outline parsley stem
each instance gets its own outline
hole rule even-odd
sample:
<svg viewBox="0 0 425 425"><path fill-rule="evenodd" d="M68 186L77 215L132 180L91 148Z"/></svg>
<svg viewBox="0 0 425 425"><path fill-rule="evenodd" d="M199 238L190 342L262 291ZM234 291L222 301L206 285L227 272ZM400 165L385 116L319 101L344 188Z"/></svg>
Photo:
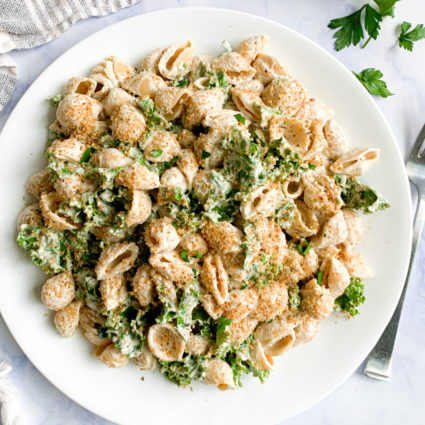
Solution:
<svg viewBox="0 0 425 425"><path fill-rule="evenodd" d="M372 38L372 36L370 36L363 46L360 48L364 49L368 44L371 40Z"/></svg>

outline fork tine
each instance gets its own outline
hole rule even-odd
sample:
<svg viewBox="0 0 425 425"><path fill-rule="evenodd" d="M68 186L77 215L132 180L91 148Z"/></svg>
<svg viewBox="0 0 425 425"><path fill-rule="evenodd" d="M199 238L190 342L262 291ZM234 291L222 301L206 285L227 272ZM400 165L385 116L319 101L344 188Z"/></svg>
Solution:
<svg viewBox="0 0 425 425"><path fill-rule="evenodd" d="M418 136L413 147L409 156L408 161L416 161L418 160L420 151L423 144L425 140L425 124Z"/></svg>

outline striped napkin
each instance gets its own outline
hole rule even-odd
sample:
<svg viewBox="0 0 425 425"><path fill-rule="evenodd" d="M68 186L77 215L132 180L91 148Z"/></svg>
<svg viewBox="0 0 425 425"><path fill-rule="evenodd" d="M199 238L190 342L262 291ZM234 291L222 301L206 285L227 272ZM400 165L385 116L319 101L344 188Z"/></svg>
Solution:
<svg viewBox="0 0 425 425"><path fill-rule="evenodd" d="M96 16L102 16L113 13L120 9L136 3L141 0L0 0L0 112L12 96L18 77L17 65L7 53L15 49L28 49L49 42L58 36L78 20Z"/></svg>

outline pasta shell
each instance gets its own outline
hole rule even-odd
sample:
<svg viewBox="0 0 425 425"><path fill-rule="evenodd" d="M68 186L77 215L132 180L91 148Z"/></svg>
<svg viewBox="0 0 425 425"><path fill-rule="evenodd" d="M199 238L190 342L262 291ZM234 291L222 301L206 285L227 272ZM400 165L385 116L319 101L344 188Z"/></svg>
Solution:
<svg viewBox="0 0 425 425"><path fill-rule="evenodd" d="M55 326L57 330L60 335L66 338L72 337L78 329L80 310L82 303L81 301L74 301L62 309L56 312L54 320Z"/></svg>
<svg viewBox="0 0 425 425"><path fill-rule="evenodd" d="M261 35L259 36L254 36L242 41L236 49L239 54L250 62L250 63L254 61L258 54L261 54L269 40L269 36Z"/></svg>
<svg viewBox="0 0 425 425"><path fill-rule="evenodd" d="M82 133L88 133L94 130L96 120L102 109L102 104L96 100L86 95L76 93L72 93L65 96L63 100L59 104L56 113L57 119L65 131L70 132L79 131Z"/></svg>
<svg viewBox="0 0 425 425"><path fill-rule="evenodd" d="M158 63L165 49L165 48L161 47L161 48L156 49L148 55L141 61L140 68L143 71L147 71L156 74L158 73Z"/></svg>
<svg viewBox="0 0 425 425"><path fill-rule="evenodd" d="M288 309L288 293L285 285L275 283L264 287L257 292L259 296L257 305L251 313L250 316L261 322L272 320Z"/></svg>
<svg viewBox="0 0 425 425"><path fill-rule="evenodd" d="M171 251L175 249L178 245L180 241L180 238L176 230L172 224L171 218L165 217L164 218L156 219L151 220L147 226L146 226L144 235L145 241L149 248L152 253L157 253Z"/></svg>
<svg viewBox="0 0 425 425"><path fill-rule="evenodd" d="M235 110L223 109L218 111L207 114L204 119L202 123L204 127L208 127L212 130L214 130L220 134L226 133L235 128L240 128L244 127L244 124L240 123L234 116L240 114L240 112ZM246 120L245 122L245 126L249 126L250 122Z"/></svg>
<svg viewBox="0 0 425 425"><path fill-rule="evenodd" d="M274 214L282 200L282 195L279 184L273 183L274 184L265 185L253 190L249 201L243 202L241 203L240 208L241 213L244 219L249 220L253 220L262 217L266 218Z"/></svg>
<svg viewBox="0 0 425 425"><path fill-rule="evenodd" d="M134 97L129 94L124 90L120 88L111 88L108 93L103 99L102 102L104 110L107 116L110 116L116 108L124 104L130 104L130 105L134 103Z"/></svg>
<svg viewBox="0 0 425 425"><path fill-rule="evenodd" d="M225 72L228 80L230 84L235 85L239 83L244 80L249 80L253 78L255 74L255 69L251 67L249 61L239 54L238 52L233 51L224 54L219 57L214 59L211 63L211 68L215 71L221 70Z"/></svg>
<svg viewBox="0 0 425 425"><path fill-rule="evenodd" d="M208 291L212 294L219 305L225 303L228 297L228 276L225 270L220 257L218 254L208 254L205 258L202 266L200 278L202 283Z"/></svg>
<svg viewBox="0 0 425 425"><path fill-rule="evenodd" d="M130 209L127 214L125 221L125 225L129 228L138 224L143 224L149 217L151 213L152 209L152 202L150 196L144 191L135 189L131 191L131 205Z"/></svg>
<svg viewBox="0 0 425 425"><path fill-rule="evenodd" d="M260 53L255 60L252 65L256 72L256 76L264 85L268 85L270 83L274 80L282 78L290 79L292 78L284 68L280 64L277 59L272 56Z"/></svg>
<svg viewBox="0 0 425 425"><path fill-rule="evenodd" d="M230 278L238 282L242 282L246 280L247 273L244 268L244 263L245 257L244 253L238 253L236 254L232 253L227 254L222 254L221 256L222 262Z"/></svg>
<svg viewBox="0 0 425 425"><path fill-rule="evenodd" d="M164 172L161 177L161 186L168 189L172 189L179 188L182 193L184 193L188 190L188 186L185 177L178 167L172 167Z"/></svg>
<svg viewBox="0 0 425 425"><path fill-rule="evenodd" d="M310 316L306 314L298 314L297 317L297 324L294 329L295 335L295 345L308 342L313 339L316 334L318 330L319 323L317 319L315 319Z"/></svg>
<svg viewBox="0 0 425 425"><path fill-rule="evenodd" d="M297 80L291 79L280 79L278 80L273 80L264 90L262 94L262 99L266 105L281 112L286 117L290 117L296 114L306 97L306 93L302 85Z"/></svg>
<svg viewBox="0 0 425 425"><path fill-rule="evenodd" d="M150 256L149 261L152 267L162 274L166 278L178 282L184 282L189 280L193 278L193 272L192 268L189 263L184 262L180 256L175 250L170 252L162 253L155 254Z"/></svg>
<svg viewBox="0 0 425 425"><path fill-rule="evenodd" d="M324 134L327 144L324 153L329 159L335 159L342 155L347 149L348 142L344 133L341 127L335 120L331 119L326 122L323 128Z"/></svg>
<svg viewBox="0 0 425 425"><path fill-rule="evenodd" d="M180 159L176 162L179 169L183 174L186 180L189 189L191 189L193 180L198 170L199 165L194 153L191 149L183 149L180 155Z"/></svg>
<svg viewBox="0 0 425 425"><path fill-rule="evenodd" d="M40 205L42 213L46 226L52 229L61 230L75 230L79 228L71 221L69 217L65 217L60 215L57 211L59 207L61 201L58 194L54 192L47 193L45 192L40 195Z"/></svg>
<svg viewBox="0 0 425 425"><path fill-rule="evenodd" d="M258 323L258 320L247 317L237 321L233 321L226 330L229 329L230 338L230 342L242 342L252 334Z"/></svg>
<svg viewBox="0 0 425 425"><path fill-rule="evenodd" d="M155 324L149 328L148 335L148 345L153 355L162 361L181 361L185 348L185 343L183 338L171 324Z"/></svg>
<svg viewBox="0 0 425 425"><path fill-rule="evenodd" d="M225 390L232 389L235 387L233 379L233 373L232 369L227 362L217 358L208 360L206 368L206 373L204 383L216 385L219 390Z"/></svg>
<svg viewBox="0 0 425 425"><path fill-rule="evenodd" d="M108 338L102 339L99 336L98 330L105 324L105 318L99 313L89 308L90 307L83 306L80 311L79 325L83 334L88 340L91 343L96 346L102 346L107 345L112 341Z"/></svg>
<svg viewBox="0 0 425 425"><path fill-rule="evenodd" d="M223 162L225 155L225 150L221 146L221 142L223 138L223 132L215 130L211 130L205 134L200 134L197 140L195 141L193 146L197 161L198 161L203 168L214 168L220 166ZM211 154L205 159L205 152Z"/></svg>
<svg viewBox="0 0 425 425"><path fill-rule="evenodd" d="M158 175L150 170L146 167L136 162L132 165L119 172L116 177L115 181L119 184L127 187L131 189L148 190L158 188L160 184Z"/></svg>
<svg viewBox="0 0 425 425"><path fill-rule="evenodd" d="M149 97L153 98L156 92L160 89L166 87L166 84L162 78L152 72L142 71L131 78L125 81L122 85L122 87L129 91L129 92L142 98Z"/></svg>
<svg viewBox="0 0 425 425"><path fill-rule="evenodd" d="M315 319L319 320L323 320L330 316L333 310L334 304L334 298L328 289L322 285L318 285L316 279L312 279L300 290L301 300L301 310Z"/></svg>
<svg viewBox="0 0 425 425"><path fill-rule="evenodd" d="M250 356L252 360L254 367L261 371L272 370L274 366L274 362L272 357L270 354L266 354L260 342L258 341L254 341L251 346L250 351Z"/></svg>
<svg viewBox="0 0 425 425"><path fill-rule="evenodd" d="M296 239L300 239L308 237L316 234L319 230L319 222L315 213L306 206L304 202L300 200L296 200L295 203L296 207L294 217L289 227L285 228L286 233Z"/></svg>
<svg viewBox="0 0 425 425"><path fill-rule="evenodd" d="M123 303L127 295L126 285L126 281L123 275L116 275L101 281L100 286L100 291L105 308L108 311L113 310Z"/></svg>
<svg viewBox="0 0 425 425"><path fill-rule="evenodd" d="M189 256L199 256L199 254L202 256L208 252L208 246L205 240L201 235L202 234L198 233L191 233L184 237L180 242L180 248L181 248L187 251Z"/></svg>
<svg viewBox="0 0 425 425"><path fill-rule="evenodd" d="M236 321L240 320L246 317L252 310L256 305L258 301L258 295L256 291L252 289L245 289L243 290L234 290L229 293L228 299L223 307L224 309L224 314L226 317Z"/></svg>
<svg viewBox="0 0 425 425"><path fill-rule="evenodd" d="M379 150L371 148L356 148L344 154L337 159L330 167L331 171L344 175L351 176L360 176L370 170L377 161L379 157Z"/></svg>
<svg viewBox="0 0 425 425"><path fill-rule="evenodd" d="M50 180L51 176L48 170L44 169L32 175L28 180L26 188L27 191L38 198L42 192L50 192L53 188L52 184Z"/></svg>
<svg viewBox="0 0 425 425"><path fill-rule="evenodd" d="M224 94L222 90L218 88L207 90L201 90L193 92L189 97L184 115L182 120L184 127L191 129L201 123L207 114L210 114L221 110L224 102Z"/></svg>
<svg viewBox="0 0 425 425"><path fill-rule="evenodd" d="M95 269L96 275L98 280L108 279L121 274L127 271L133 266L138 254L139 250L138 246L132 242L130 243L118 243L110 245L103 249Z"/></svg>
<svg viewBox="0 0 425 425"><path fill-rule="evenodd" d="M66 175L59 179L57 179L54 185L54 188L61 199L67 201L78 199L81 194L87 192L93 191L96 187L95 183L88 179L87 177L75 174L73 175Z"/></svg>
<svg viewBox="0 0 425 425"><path fill-rule="evenodd" d="M321 271L323 271L323 284L328 287L330 292L334 298L336 298L343 294L346 289L350 283L350 276L347 270L341 262L337 259L332 257L328 257L321 265Z"/></svg>
<svg viewBox="0 0 425 425"><path fill-rule="evenodd" d="M157 361L148 347L145 347L140 355L136 357L132 358L133 363L142 370L153 370L155 369L157 365Z"/></svg>
<svg viewBox="0 0 425 425"><path fill-rule="evenodd" d="M128 363L129 359L127 356L117 349L115 347L112 343L105 348L98 354L97 353L97 358L111 368L117 368L125 366Z"/></svg>
<svg viewBox="0 0 425 425"><path fill-rule="evenodd" d="M186 149L191 147L196 139L196 136L190 131L186 129L181 129L178 133L177 139L182 148Z"/></svg>
<svg viewBox="0 0 425 425"><path fill-rule="evenodd" d="M57 311L62 309L72 302L75 297L75 284L71 272L67 271L54 276L46 281L41 290L41 300L46 307L51 310Z"/></svg>
<svg viewBox="0 0 425 425"><path fill-rule="evenodd" d="M202 229L202 234L206 240L211 249L221 254L232 253L236 253L242 251L242 245L243 237L242 233L239 229L228 222L220 222L216 223L212 221L208 221L206 225Z"/></svg>
<svg viewBox="0 0 425 425"><path fill-rule="evenodd" d="M22 210L18 217L17 222L17 231L20 232L22 225L26 224L32 226L38 226L42 224L42 217L39 202L29 205Z"/></svg>
<svg viewBox="0 0 425 425"><path fill-rule="evenodd" d="M344 242L348 235L347 223L344 219L344 215L340 209L336 214L331 217L326 221L320 234L312 239L312 243L316 249L324 248L330 245L337 245Z"/></svg>
<svg viewBox="0 0 425 425"><path fill-rule="evenodd" d="M72 77L68 82L65 88L65 94L76 93L85 95L90 96L94 93L97 84L95 80L91 78L85 77Z"/></svg>
<svg viewBox="0 0 425 425"><path fill-rule="evenodd" d="M209 294L205 294L201 299L201 302L203 307L210 317L211 317L215 320L216 320L223 315L223 305L219 305L213 295Z"/></svg>
<svg viewBox="0 0 425 425"><path fill-rule="evenodd" d="M269 323L263 323L259 325L255 331L255 338L260 342L264 352L268 355L273 356L278 356L293 347L295 340L294 323L289 322L284 319L276 319Z"/></svg>
<svg viewBox="0 0 425 425"><path fill-rule="evenodd" d="M154 102L156 107L166 120L173 120L181 116L190 93L189 89L185 88L174 87L170 86L158 90L155 95Z"/></svg>
<svg viewBox="0 0 425 425"><path fill-rule="evenodd" d="M252 79L254 80L243 80L235 84L235 88L246 91L248 91L258 94L256 95L261 95L264 89L264 85L261 81L257 79Z"/></svg>
<svg viewBox="0 0 425 425"><path fill-rule="evenodd" d="M343 208L342 211L345 222L347 226L347 236L344 242L347 245L353 246L357 245L365 232L365 225L363 221L359 215L353 210L347 208Z"/></svg>
<svg viewBox="0 0 425 425"><path fill-rule="evenodd" d="M90 75L92 79L96 80L97 86L93 97L100 99L105 96L110 88L117 87L121 81L122 82L134 74L135 70L118 57L110 56L95 66Z"/></svg>
<svg viewBox="0 0 425 425"><path fill-rule="evenodd" d="M113 148L108 148L99 151L95 157L95 161L99 168L110 168L114 169L116 168L129 166L133 163L132 159L124 155L119 149Z"/></svg>
<svg viewBox="0 0 425 425"><path fill-rule="evenodd" d="M204 336L198 335L190 334L187 340L186 345L186 351L187 351L193 355L198 357L198 356L206 354L210 348L211 344L212 344L210 339Z"/></svg>
<svg viewBox="0 0 425 425"><path fill-rule="evenodd" d="M172 80L182 76L189 72L193 57L193 48L191 42L189 41L183 43L173 43L163 51L158 62L158 72L165 78Z"/></svg>
<svg viewBox="0 0 425 425"><path fill-rule="evenodd" d="M142 137L146 129L146 123L143 114L140 112L132 105L124 103L113 110L111 117L111 122L110 126L113 137L123 141L127 141L131 143L137 143Z"/></svg>
<svg viewBox="0 0 425 425"><path fill-rule="evenodd" d="M232 98L236 106L241 113L247 118L252 121L257 122L261 120L261 115L260 106L265 105L259 95L254 92L246 90L240 89L232 89Z"/></svg>
<svg viewBox="0 0 425 425"><path fill-rule="evenodd" d="M160 162L171 161L174 157L179 155L181 151L180 143L179 144L175 135L171 133L164 131L155 132L152 138L146 146L144 152L145 158L152 162Z"/></svg>
<svg viewBox="0 0 425 425"><path fill-rule="evenodd" d="M296 199L300 197L302 195L303 191L303 184L301 180L287 180L281 183L283 184L281 185L283 194L285 198L292 199Z"/></svg>
<svg viewBox="0 0 425 425"><path fill-rule="evenodd" d="M152 269L149 264L145 263L138 268L132 282L132 295L136 297L141 306L144 307L148 306L153 300L153 281L151 275Z"/></svg>
<svg viewBox="0 0 425 425"><path fill-rule="evenodd" d="M304 190L304 201L308 208L318 211L322 214L334 214L342 207L343 202L340 196L341 190L334 180L325 175L319 175L315 176L303 176Z"/></svg>

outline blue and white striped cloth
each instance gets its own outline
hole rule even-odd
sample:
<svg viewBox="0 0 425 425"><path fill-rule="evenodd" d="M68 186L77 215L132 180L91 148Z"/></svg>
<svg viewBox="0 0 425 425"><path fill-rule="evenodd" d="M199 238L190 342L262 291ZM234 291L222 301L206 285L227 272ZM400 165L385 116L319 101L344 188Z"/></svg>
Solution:
<svg viewBox="0 0 425 425"><path fill-rule="evenodd" d="M18 77L17 65L7 53L15 49L29 49L51 41L67 29L78 20L96 16L102 16L113 13L120 9L136 3L141 0L0 0L0 111L6 105L13 93Z"/></svg>

